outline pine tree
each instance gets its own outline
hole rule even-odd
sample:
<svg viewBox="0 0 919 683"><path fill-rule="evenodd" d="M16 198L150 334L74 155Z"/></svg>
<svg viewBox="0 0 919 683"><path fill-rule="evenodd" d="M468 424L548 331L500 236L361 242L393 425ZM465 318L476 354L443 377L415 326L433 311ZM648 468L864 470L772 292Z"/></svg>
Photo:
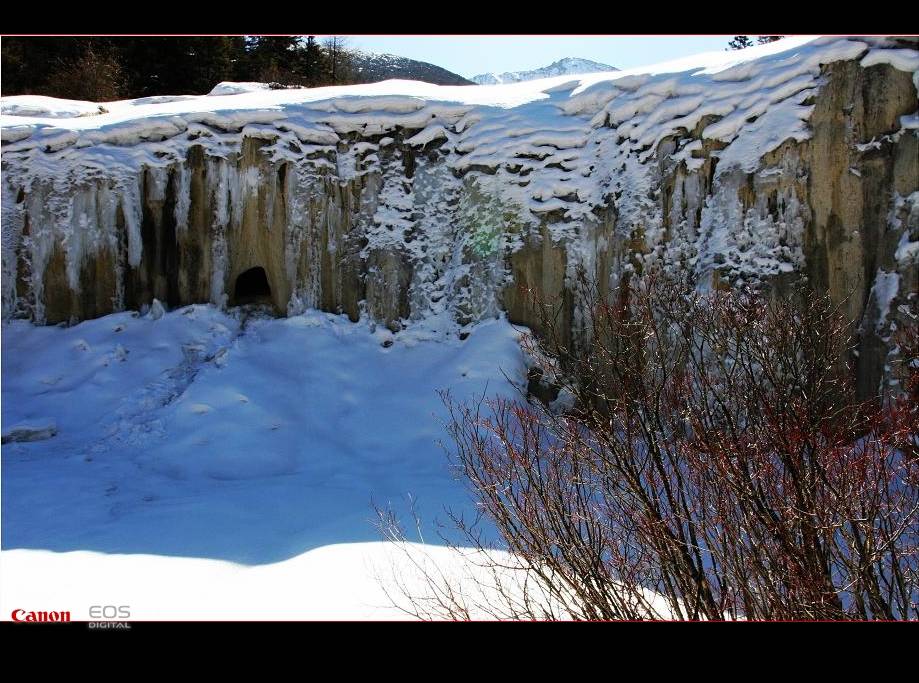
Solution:
<svg viewBox="0 0 919 683"><path fill-rule="evenodd" d="M300 63L300 38L296 36L259 36L250 43L250 62L256 80L263 82L278 82L286 84L303 84L305 75Z"/></svg>
<svg viewBox="0 0 919 683"><path fill-rule="evenodd" d="M321 65L323 55L320 46L317 44L315 36L311 35L307 37L303 57L305 69L306 84L312 86L316 85L321 81L322 63Z"/></svg>
<svg viewBox="0 0 919 683"><path fill-rule="evenodd" d="M326 60L327 72L323 81L328 82L330 84L336 84L350 81L352 77L351 70L351 54L348 49L347 40L340 36L331 36L324 41L324 49Z"/></svg>
<svg viewBox="0 0 919 683"><path fill-rule="evenodd" d="M321 45L315 36L185 37L13 37L2 40L3 95L36 94L80 99L109 100L117 97L134 98L159 95L206 94L220 81L256 81L313 86L354 82L352 53L339 35L324 39Z"/></svg>
<svg viewBox="0 0 919 683"><path fill-rule="evenodd" d="M219 82L233 80L235 76L235 64L244 49L244 43L242 38L221 36L219 37L200 37L192 38L189 46L190 58L189 70L187 74L189 85L195 92L207 93Z"/></svg>
<svg viewBox="0 0 919 683"><path fill-rule="evenodd" d="M734 39L729 42L730 49L738 50L753 46L753 43L748 36L735 36Z"/></svg>

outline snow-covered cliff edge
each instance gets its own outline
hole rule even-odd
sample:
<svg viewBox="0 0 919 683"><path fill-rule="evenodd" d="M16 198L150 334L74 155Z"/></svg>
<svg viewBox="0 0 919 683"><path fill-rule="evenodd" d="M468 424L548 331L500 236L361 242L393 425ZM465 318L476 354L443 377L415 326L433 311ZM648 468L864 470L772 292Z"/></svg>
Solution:
<svg viewBox="0 0 919 683"><path fill-rule="evenodd" d="M779 286L802 273L833 294L862 325L860 382L877 388L887 354L885 339L906 305L915 308L919 228L919 47L914 39L793 38L737 52L712 53L648 68L497 86L449 87L406 81L306 90L257 90L236 95L150 98L105 104L62 102L63 112L48 98L3 98L2 128L2 300L4 320L17 315L48 323L89 318L159 300L171 305L201 302L235 304L237 277L253 268L264 268L274 308L290 315L311 307L373 317L395 330L434 315L460 327L506 309L512 321L535 324L521 285L565 301L569 325L577 337L578 301L567 285L576 268L584 267L606 287L654 264L693 272L701 286L767 280Z"/></svg>

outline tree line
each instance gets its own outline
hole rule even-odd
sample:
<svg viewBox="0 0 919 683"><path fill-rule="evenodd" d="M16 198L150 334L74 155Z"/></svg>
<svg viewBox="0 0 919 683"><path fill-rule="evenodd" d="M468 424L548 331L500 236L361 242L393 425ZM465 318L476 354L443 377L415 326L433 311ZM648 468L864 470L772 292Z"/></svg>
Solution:
<svg viewBox="0 0 919 683"><path fill-rule="evenodd" d="M80 100L103 101L159 95L206 94L220 81L255 81L312 87L357 82L353 66L354 53L342 37L285 36L147 37L87 37L9 37L2 40L2 95L33 94Z"/></svg>
<svg viewBox="0 0 919 683"><path fill-rule="evenodd" d="M739 35L741 36L735 36L728 44L730 49L736 50L743 49L753 46L755 42L748 36ZM756 40L756 44L764 44L776 41L784 37L785 36L758 36Z"/></svg>
<svg viewBox="0 0 919 683"><path fill-rule="evenodd" d="M290 36L84 37L7 37L2 40L2 95L33 94L80 100L103 101L159 95L206 94L220 81L252 81L311 87L360 82L360 75L355 68L356 54L343 37ZM729 44L730 49L743 49L755 44L749 36L735 36ZM755 41L761 44L777 40L783 36L758 36Z"/></svg>

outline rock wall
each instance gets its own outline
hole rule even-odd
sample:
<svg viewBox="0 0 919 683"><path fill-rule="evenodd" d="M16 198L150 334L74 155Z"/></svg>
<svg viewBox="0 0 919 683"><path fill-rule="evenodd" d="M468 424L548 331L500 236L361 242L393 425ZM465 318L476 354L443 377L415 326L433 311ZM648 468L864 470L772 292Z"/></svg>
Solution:
<svg viewBox="0 0 919 683"><path fill-rule="evenodd" d="M819 290L828 290L834 301L841 302L850 320L861 321L858 372L861 394L875 393L883 375L888 349L887 338L898 325L915 324L919 306L916 300L919 287L919 260L898 252L899 245L917 241L919 229L919 135L900 131L900 117L917 111L917 93L911 75L885 64L862 68L850 61L827 66L829 80L818 97L811 121L815 134L802 151L807 160L808 184L805 200L813 215L804 235L805 272Z"/></svg>
<svg viewBox="0 0 919 683"><path fill-rule="evenodd" d="M701 87L688 76L622 77L576 89L577 82L555 84L529 105L502 107L384 98L356 104L349 98L311 106L308 125L260 109L239 119L208 114L163 122L152 118L131 138L118 125L82 143L84 133L34 126L25 134L4 120L3 183L3 317L24 316L40 323L72 322L149 304L155 298L173 307L200 301L233 306L236 279L250 268L263 267L270 287L270 303L279 314L296 314L310 307L373 318L395 331L422 319L438 319L460 328L505 309L513 322L538 327L528 290L559 301L565 328L578 340L578 297L570 285L575 268L584 267L605 289L653 265L692 272L702 287L751 282L770 283L778 292L801 275L827 290L860 325L859 381L866 394L886 380L890 333L898 325L915 324L919 251L919 168L917 78L919 55L912 44L831 40L793 55L778 53L716 71Z"/></svg>

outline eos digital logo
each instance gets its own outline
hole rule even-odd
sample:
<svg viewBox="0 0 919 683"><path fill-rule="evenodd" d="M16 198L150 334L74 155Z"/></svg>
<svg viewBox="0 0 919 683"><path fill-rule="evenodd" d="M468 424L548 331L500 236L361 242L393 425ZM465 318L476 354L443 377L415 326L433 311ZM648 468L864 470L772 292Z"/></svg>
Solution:
<svg viewBox="0 0 919 683"><path fill-rule="evenodd" d="M98 620L102 619L115 621L89 621L87 626L91 629L130 629L131 625L126 621L122 621L130 618L131 614L129 606L125 605L118 606L112 605L92 605L89 610L90 618Z"/></svg>
<svg viewBox="0 0 919 683"><path fill-rule="evenodd" d="M89 613L92 619L126 619L130 618L130 607L125 605L121 606L107 605L95 605L90 607Z"/></svg>

